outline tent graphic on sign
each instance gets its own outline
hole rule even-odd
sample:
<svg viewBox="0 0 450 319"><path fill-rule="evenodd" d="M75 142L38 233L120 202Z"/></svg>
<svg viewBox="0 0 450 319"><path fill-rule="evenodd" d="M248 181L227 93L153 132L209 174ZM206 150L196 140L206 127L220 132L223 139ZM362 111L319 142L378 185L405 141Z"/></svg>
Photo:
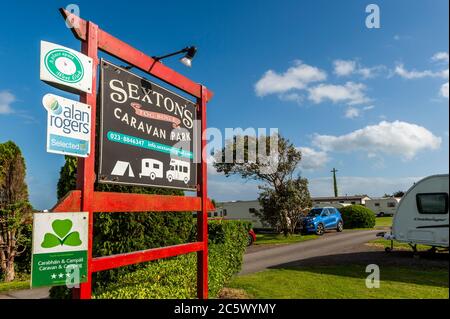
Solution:
<svg viewBox="0 0 450 319"><path fill-rule="evenodd" d="M130 177L134 177L134 174L131 166L129 162L121 161L117 161L111 173L111 175L122 176L124 176L128 169L128 176Z"/></svg>

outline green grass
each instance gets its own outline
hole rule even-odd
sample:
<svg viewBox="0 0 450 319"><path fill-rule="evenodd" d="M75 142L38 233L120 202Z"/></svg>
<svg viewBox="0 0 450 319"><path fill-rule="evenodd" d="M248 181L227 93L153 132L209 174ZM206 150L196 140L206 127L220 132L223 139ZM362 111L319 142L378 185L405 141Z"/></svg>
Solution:
<svg viewBox="0 0 450 319"><path fill-rule="evenodd" d="M311 234L305 235L296 234L285 236L282 234L256 234L257 238L255 243L256 245L275 244L288 244L301 242L318 238L319 236Z"/></svg>
<svg viewBox="0 0 450 319"><path fill-rule="evenodd" d="M385 248L387 247L391 247L391 241L389 240L384 239L380 238L381 239L376 239L368 242L368 245L376 246ZM394 241L393 248L399 250L412 250L411 246L406 243L402 243L400 242ZM420 251L424 251L429 250L432 246L428 246L419 244L417 246L417 250Z"/></svg>
<svg viewBox="0 0 450 319"><path fill-rule="evenodd" d="M4 293L9 291L25 289L29 289L30 288L30 284L29 280L24 280L22 281L14 281L6 283L7 282L0 282L0 293Z"/></svg>
<svg viewBox="0 0 450 319"><path fill-rule="evenodd" d="M364 281L368 275L365 271L365 266L355 265L342 265L340 266L321 266L301 268L272 269L253 274L236 277L228 286L229 288L240 289L253 298L262 298L289 299L293 298L304 299L366 299L371 298L375 299L440 298L449 298L448 282L449 278L448 269L418 269L390 266L385 266L380 269L380 288L367 288Z"/></svg>
<svg viewBox="0 0 450 319"><path fill-rule="evenodd" d="M389 216L385 217L376 217L376 223L375 227L388 227L392 226L393 217L392 216Z"/></svg>

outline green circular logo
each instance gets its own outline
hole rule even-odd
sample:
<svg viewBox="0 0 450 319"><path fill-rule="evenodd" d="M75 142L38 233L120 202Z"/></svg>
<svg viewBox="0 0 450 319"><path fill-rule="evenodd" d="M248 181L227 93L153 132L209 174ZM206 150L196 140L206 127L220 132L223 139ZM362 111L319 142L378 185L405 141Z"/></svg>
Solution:
<svg viewBox="0 0 450 319"><path fill-rule="evenodd" d="M80 82L84 75L84 71L82 63L78 57L70 52L66 50L62 49L53 49L47 53L44 59L45 66L48 71L54 76L60 80L69 83L75 83Z"/></svg>

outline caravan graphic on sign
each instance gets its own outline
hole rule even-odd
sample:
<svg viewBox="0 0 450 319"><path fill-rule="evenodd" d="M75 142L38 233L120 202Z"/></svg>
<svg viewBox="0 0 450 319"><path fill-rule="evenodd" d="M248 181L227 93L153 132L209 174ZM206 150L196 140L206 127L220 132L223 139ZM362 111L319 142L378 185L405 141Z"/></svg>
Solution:
<svg viewBox="0 0 450 319"><path fill-rule="evenodd" d="M138 177L142 178L142 176L145 176L150 177L151 180L155 180L157 178L163 178L163 163L160 161L153 159L142 159L142 163L141 172Z"/></svg>

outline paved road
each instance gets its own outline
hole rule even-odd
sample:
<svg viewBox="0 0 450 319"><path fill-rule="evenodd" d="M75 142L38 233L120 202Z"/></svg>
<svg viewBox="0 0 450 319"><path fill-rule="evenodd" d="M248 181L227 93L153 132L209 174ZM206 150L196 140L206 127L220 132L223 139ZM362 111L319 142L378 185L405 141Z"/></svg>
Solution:
<svg viewBox="0 0 450 319"><path fill-rule="evenodd" d="M46 288L39 288L23 290L12 291L5 293L0 293L0 299L44 299L49 298L49 288L45 287Z"/></svg>
<svg viewBox="0 0 450 319"><path fill-rule="evenodd" d="M376 239L376 235L380 230L346 231L341 233L331 232L318 239L311 240L295 244L276 246L264 247L256 245L249 248L244 257L243 267L240 274L247 274L259 271L282 264L316 257L340 254L354 251L356 249L360 249L361 245L371 240Z"/></svg>

